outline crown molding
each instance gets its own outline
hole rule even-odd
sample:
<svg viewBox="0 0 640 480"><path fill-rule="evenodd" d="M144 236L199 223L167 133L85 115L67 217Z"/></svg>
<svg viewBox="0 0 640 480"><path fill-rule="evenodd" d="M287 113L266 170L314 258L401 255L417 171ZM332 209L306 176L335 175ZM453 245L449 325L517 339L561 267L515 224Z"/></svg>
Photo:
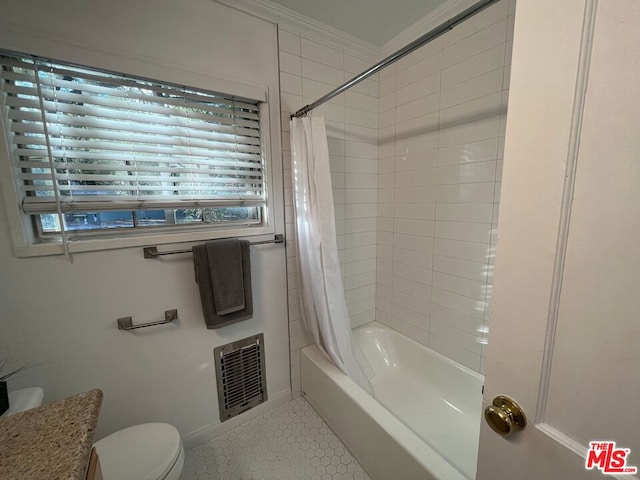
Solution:
<svg viewBox="0 0 640 480"><path fill-rule="evenodd" d="M435 28L475 4L478 0L449 0L401 32L388 42L381 47L381 56L385 57L395 52L427 32Z"/></svg>
<svg viewBox="0 0 640 480"><path fill-rule="evenodd" d="M445 22L475 4L478 0L449 0L405 29L381 47L377 46L310 18L269 0L212 0L218 3L277 25L290 32L299 34L303 37L344 51L358 58L373 63L397 51L422 35Z"/></svg>
<svg viewBox="0 0 640 480"><path fill-rule="evenodd" d="M374 61L380 57L381 48L358 38L305 16L283 6L267 0L214 0L215 2L275 24L290 32L299 34L305 38L316 41L330 47L337 48L363 60Z"/></svg>

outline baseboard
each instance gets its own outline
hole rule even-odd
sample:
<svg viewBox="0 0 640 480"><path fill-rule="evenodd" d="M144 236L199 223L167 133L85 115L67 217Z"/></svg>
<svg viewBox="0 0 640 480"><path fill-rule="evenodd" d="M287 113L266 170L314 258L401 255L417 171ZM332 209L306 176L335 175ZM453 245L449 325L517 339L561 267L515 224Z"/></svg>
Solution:
<svg viewBox="0 0 640 480"><path fill-rule="evenodd" d="M286 390L275 395L265 402L247 411L224 422L219 422L205 426L187 434L182 437L183 444L185 449L191 448L212 439L229 430L244 423L261 414L288 402L293 398L290 390Z"/></svg>

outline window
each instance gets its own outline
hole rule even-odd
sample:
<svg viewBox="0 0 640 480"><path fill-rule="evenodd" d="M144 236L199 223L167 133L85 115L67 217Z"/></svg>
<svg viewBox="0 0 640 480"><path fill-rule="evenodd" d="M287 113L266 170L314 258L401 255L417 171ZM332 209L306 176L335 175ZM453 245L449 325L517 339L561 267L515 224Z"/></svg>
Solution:
<svg viewBox="0 0 640 480"><path fill-rule="evenodd" d="M65 236L79 239L104 235L191 230L205 227L248 228L264 225L266 204L265 173L261 133L261 102L112 73L0 51L0 105L21 211L32 225L35 238L40 242Z"/></svg>

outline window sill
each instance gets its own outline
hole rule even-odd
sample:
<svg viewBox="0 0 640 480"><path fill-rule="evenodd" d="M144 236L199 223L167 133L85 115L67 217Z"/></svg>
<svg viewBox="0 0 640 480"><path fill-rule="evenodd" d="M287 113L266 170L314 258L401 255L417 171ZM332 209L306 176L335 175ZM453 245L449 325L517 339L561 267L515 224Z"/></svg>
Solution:
<svg viewBox="0 0 640 480"><path fill-rule="evenodd" d="M147 246L173 244L203 241L224 238L240 238L273 235L275 232L272 226L262 226L253 228L229 229L219 230L215 229L193 232L143 234L119 237L83 239L68 241L69 253L78 253L122 249ZM56 242L14 246L14 255L20 258L58 255L64 254L64 249L61 241Z"/></svg>

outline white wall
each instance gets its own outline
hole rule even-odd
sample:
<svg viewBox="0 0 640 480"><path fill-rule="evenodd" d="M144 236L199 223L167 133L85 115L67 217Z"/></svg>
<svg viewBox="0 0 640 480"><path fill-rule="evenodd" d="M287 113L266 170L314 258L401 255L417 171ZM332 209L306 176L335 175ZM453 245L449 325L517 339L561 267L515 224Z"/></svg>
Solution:
<svg viewBox="0 0 640 480"><path fill-rule="evenodd" d="M379 137L377 305L376 318L391 327L478 371L483 371L483 355L490 310L494 252L504 138L514 7L515 1L503 0L384 70L380 74L379 103Z"/></svg>
<svg viewBox="0 0 640 480"><path fill-rule="evenodd" d="M376 227L377 205L377 140L378 78L374 76L313 111L313 115L324 115L326 120L331 167L338 249L347 303L353 327L375 320ZM299 305L291 183L291 160L289 134L289 116L303 106L316 100L373 64L373 60L360 53L339 48L313 40L297 32L291 32L281 27L279 33L281 93L287 237L287 254L292 373L292 392L300 393L300 376L299 349L311 343L302 322Z"/></svg>
<svg viewBox="0 0 640 480"><path fill-rule="evenodd" d="M18 361L43 363L9 382L10 389L39 384L45 389L45 402L53 401L94 387L105 390L97 437L135 423L163 420L175 424L183 435L206 434L208 428L219 423L213 356L214 347L260 332L265 334L268 391L270 399L288 397L290 391L284 247L272 245L252 247L254 318L216 331L205 329L190 255L145 261L139 248L76 254L72 265L59 256L15 259L12 252L4 204L0 209L0 353L9 350ZM282 184L281 179L277 39L275 26L208 0L181 0L96 1L68 0L63 2L10 0L2 2L0 47L235 94L268 90L271 104L274 215L276 231L284 232ZM132 314L135 323L161 319L164 309L178 308L180 321L173 325L145 329L130 333L116 329L116 318Z"/></svg>

